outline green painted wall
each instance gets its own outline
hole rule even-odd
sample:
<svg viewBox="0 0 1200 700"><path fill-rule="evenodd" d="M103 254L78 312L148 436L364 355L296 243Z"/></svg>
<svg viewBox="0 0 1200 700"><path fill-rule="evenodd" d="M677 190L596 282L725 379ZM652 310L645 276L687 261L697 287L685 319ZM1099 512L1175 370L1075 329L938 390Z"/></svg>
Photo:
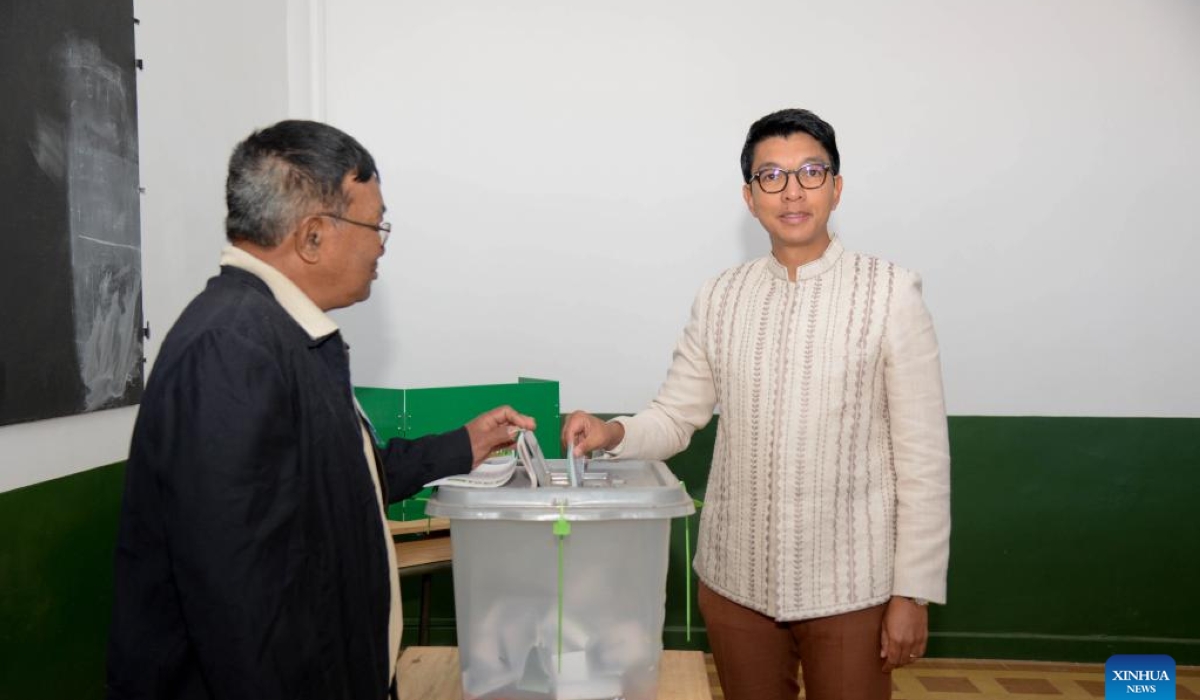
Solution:
<svg viewBox="0 0 1200 700"><path fill-rule="evenodd" d="M1114 653L1167 653L1179 663L1200 664L1200 464L1200 419L1026 418L951 417L950 430L953 465L953 533L948 606L933 611L931 625L938 634L929 650L940 655L1101 661Z"/></svg>
<svg viewBox="0 0 1200 700"><path fill-rule="evenodd" d="M1200 498L1200 419L1021 418L951 417L950 426L953 468L953 529L949 606L932 610L930 655L977 658L1024 658L1102 662L1113 653L1168 653L1180 664L1200 664ZM112 558L124 465L116 464L0 494L0 698L103 698L104 657L112 582ZM693 641L685 641L685 571L682 521L676 521L670 560L665 641L670 648L704 648L703 624L693 606ZM690 449L669 462L696 498L703 498L716 423L697 435ZM433 643L454 644L453 595L450 574L436 574L433 593ZM406 643L415 642L418 580L405 580Z"/></svg>
<svg viewBox="0 0 1200 700"><path fill-rule="evenodd" d="M81 700L104 697L104 671L113 582L113 556L124 473L123 462L0 494L0 698L16 700L75 698Z"/></svg>

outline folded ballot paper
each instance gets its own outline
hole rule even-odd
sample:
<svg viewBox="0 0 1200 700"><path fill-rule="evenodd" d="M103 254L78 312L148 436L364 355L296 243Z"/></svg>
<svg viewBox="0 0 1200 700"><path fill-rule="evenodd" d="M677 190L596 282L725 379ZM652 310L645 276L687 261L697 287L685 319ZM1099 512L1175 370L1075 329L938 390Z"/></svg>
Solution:
<svg viewBox="0 0 1200 700"><path fill-rule="evenodd" d="M518 459L511 455L488 458L478 467L467 474L449 476L427 483L424 487L445 486L452 486L470 488L494 488L502 486L511 480L517 469ZM516 439L516 450L520 458L520 462L533 488L538 485L535 467L542 473L548 473L548 469L541 449L531 431L520 431Z"/></svg>

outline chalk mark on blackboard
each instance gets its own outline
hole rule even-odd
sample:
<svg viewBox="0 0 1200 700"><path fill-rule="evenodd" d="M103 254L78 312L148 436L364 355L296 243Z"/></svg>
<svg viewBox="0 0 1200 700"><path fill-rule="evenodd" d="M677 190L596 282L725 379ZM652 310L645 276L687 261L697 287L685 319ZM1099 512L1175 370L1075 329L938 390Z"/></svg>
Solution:
<svg viewBox="0 0 1200 700"><path fill-rule="evenodd" d="M99 244L127 249L140 252L140 247L106 241L87 236L79 235L79 239Z"/></svg>
<svg viewBox="0 0 1200 700"><path fill-rule="evenodd" d="M97 43L69 34L58 49L64 96L70 106L65 132L65 156L74 292L75 337L86 410L91 411L120 402L132 384L141 385L141 350L140 317L141 275L136 127L125 82L128 78L117 64L106 58Z"/></svg>

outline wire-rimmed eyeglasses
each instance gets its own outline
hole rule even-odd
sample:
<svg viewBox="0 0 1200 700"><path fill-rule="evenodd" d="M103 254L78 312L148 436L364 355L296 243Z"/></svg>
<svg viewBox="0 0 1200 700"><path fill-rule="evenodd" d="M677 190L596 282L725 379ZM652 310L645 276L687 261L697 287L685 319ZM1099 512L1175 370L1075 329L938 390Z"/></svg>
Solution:
<svg viewBox="0 0 1200 700"><path fill-rule="evenodd" d="M378 225L371 224L349 219L336 214L326 212L316 214L316 216L322 216L327 217L350 224L374 230L379 236L381 244L385 245L392 231L392 225L388 222L382 222Z"/></svg>
<svg viewBox="0 0 1200 700"><path fill-rule="evenodd" d="M817 189L823 186L831 169L829 164L817 162L805 164L795 170L787 170L780 168L763 168L753 174L751 181L757 180L762 191L766 193L775 193L782 192L787 186L789 176L794 174L800 187L809 190Z"/></svg>

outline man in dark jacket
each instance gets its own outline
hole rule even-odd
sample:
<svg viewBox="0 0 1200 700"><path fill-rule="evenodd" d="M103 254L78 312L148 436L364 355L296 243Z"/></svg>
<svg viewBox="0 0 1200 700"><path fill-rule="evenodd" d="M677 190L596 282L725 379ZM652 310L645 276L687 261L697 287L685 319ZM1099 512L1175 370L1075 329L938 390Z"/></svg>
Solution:
<svg viewBox="0 0 1200 700"><path fill-rule="evenodd" d="M232 245L223 252L220 272L182 314L164 342L144 394L131 445L115 563L115 599L109 646L108 685L110 698L301 698L383 700L393 685L401 622L394 556L386 525L383 504L410 496L429 480L470 470L496 448L510 443L513 430L534 427L532 420L504 406L484 414L457 431L413 440L395 439L378 449L352 393L347 347L336 325L324 312L367 299L389 231L374 160L356 140L332 127L314 122L285 121L253 134L234 150L227 182L227 235Z"/></svg>

